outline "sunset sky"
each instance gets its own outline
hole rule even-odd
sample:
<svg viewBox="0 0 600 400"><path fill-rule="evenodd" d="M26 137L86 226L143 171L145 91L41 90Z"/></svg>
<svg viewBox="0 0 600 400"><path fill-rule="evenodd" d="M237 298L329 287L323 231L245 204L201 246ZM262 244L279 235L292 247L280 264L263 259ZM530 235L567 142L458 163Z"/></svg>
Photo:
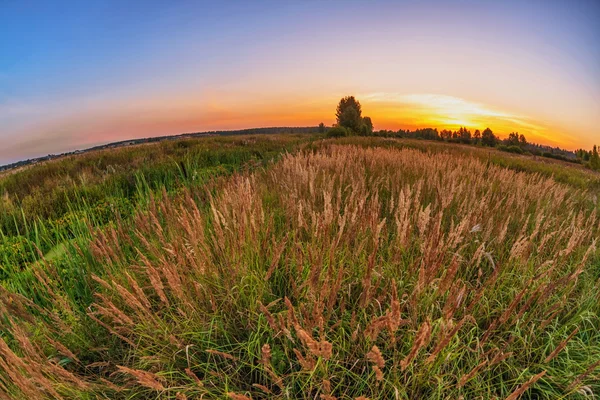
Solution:
<svg viewBox="0 0 600 400"><path fill-rule="evenodd" d="M364 114L372 117L376 130L423 127L483 129L488 126L502 137L515 130L526 135L530 141L573 149L600 144L600 0L545 1L427 0L389 1L155 1L56 1L0 0L0 164L124 139L198 131L273 126L304 126L334 123L335 106L342 95L355 95L361 102Z"/></svg>

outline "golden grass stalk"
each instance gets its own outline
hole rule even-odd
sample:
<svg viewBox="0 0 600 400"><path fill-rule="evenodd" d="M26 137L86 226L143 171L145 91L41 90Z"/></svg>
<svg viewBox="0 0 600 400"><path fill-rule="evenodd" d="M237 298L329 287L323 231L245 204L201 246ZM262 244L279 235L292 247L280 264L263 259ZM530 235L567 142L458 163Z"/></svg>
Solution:
<svg viewBox="0 0 600 400"><path fill-rule="evenodd" d="M127 374L135 378L140 385L157 391L164 391L165 389L161 381L156 375L152 373L147 371L137 370L122 366L117 366L118 370L119 371L125 374Z"/></svg>
<svg viewBox="0 0 600 400"><path fill-rule="evenodd" d="M518 388L505 399L506 400L516 400L532 386L546 374L546 371L542 371L542 372L532 377L525 383Z"/></svg>

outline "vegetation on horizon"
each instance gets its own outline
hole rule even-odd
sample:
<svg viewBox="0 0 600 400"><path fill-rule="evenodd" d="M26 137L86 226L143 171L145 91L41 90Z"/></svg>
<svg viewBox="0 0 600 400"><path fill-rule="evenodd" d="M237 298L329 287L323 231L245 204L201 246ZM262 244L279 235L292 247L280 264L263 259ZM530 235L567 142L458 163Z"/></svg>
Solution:
<svg viewBox="0 0 600 400"><path fill-rule="evenodd" d="M489 127L481 131L477 129L472 133L467 127L461 127L455 131L444 129L439 132L437 128L427 128L417 129L413 131L401 129L397 131L381 130L374 132L371 117L362 117L362 106L353 96L346 96L340 100L336 110L336 124L327 131L328 137L341 137L353 135L395 137L434 140L488 147L493 147L506 152L546 157L574 163L579 163L593 170L600 170L600 156L596 145L589 151L581 149L574 152L527 142L525 135L514 132L510 133L506 139L500 139ZM318 127L323 134L326 130L322 122Z"/></svg>
<svg viewBox="0 0 600 400"><path fill-rule="evenodd" d="M366 116L362 117L362 108L359 102L352 96L346 96L340 100L335 113L337 122L336 126L329 130L328 135L330 137L337 137L353 135L353 134L368 135L372 134L373 130L373 125L370 117Z"/></svg>

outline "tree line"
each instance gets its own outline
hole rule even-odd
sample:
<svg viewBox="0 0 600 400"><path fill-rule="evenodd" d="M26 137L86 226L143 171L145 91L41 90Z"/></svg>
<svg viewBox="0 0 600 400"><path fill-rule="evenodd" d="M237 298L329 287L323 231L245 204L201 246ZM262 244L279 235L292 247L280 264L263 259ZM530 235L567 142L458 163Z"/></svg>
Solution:
<svg viewBox="0 0 600 400"><path fill-rule="evenodd" d="M440 131L436 128L426 128L411 130L400 129L396 131L386 130L374 131L371 117L362 116L362 108L359 101L353 96L345 96L339 102L336 109L336 124L328 129L322 122L319 126L319 132L326 133L328 137L339 137L355 135L377 136L434 140L495 148L499 150L513 153L533 155L562 160L568 162L579 163L595 170L600 170L600 159L597 146L593 146L592 150L588 151L581 149L574 152L558 148L529 142L524 135L517 132L512 132L504 139L499 138L489 127L481 131L477 128L473 132L465 127L461 127L457 130L444 129Z"/></svg>

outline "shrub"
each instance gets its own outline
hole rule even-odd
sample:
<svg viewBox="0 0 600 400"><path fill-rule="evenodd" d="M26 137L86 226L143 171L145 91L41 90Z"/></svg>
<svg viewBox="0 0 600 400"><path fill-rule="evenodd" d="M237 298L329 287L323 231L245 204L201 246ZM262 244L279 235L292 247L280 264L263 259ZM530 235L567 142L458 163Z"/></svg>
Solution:
<svg viewBox="0 0 600 400"><path fill-rule="evenodd" d="M523 149L518 146L512 145L508 146L504 145L498 145L497 148L499 150L511 153L522 154L524 153Z"/></svg>
<svg viewBox="0 0 600 400"><path fill-rule="evenodd" d="M331 137L335 138L340 137L350 136L350 131L346 128L341 126L337 126L332 128L327 131L327 137Z"/></svg>

